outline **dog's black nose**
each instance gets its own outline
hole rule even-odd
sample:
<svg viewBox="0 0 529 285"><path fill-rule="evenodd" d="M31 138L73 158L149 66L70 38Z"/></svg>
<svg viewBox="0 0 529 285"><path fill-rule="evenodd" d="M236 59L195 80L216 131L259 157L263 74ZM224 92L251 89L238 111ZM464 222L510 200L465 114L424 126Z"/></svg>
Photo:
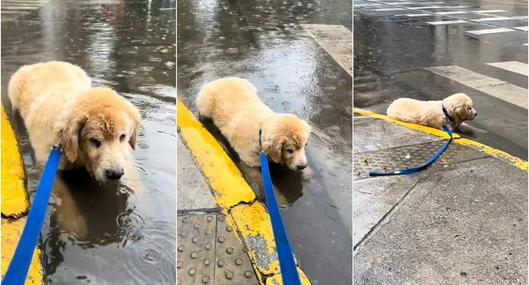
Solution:
<svg viewBox="0 0 529 285"><path fill-rule="evenodd" d="M302 170L306 168L307 166L307 164L302 164L304 165L299 165L295 166L297 167L297 170Z"/></svg>
<svg viewBox="0 0 529 285"><path fill-rule="evenodd" d="M105 170L105 175L106 173L107 178L114 180L120 179L123 175L124 174L124 170L121 168L117 169L109 169Z"/></svg>

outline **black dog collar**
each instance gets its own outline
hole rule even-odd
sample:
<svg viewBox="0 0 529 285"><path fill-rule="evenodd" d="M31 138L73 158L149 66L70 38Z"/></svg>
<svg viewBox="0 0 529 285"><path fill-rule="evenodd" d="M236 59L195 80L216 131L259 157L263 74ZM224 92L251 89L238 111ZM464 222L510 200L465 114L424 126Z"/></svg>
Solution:
<svg viewBox="0 0 529 285"><path fill-rule="evenodd" d="M451 122L455 122L454 118L449 115L445 107L444 106L443 104L442 106L442 110L446 118Z"/></svg>

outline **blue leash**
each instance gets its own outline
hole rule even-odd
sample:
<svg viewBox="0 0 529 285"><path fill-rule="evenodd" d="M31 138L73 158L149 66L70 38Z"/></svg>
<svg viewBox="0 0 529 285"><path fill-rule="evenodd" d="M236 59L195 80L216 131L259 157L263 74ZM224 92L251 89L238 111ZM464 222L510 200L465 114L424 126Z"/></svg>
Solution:
<svg viewBox="0 0 529 285"><path fill-rule="evenodd" d="M449 135L450 139L436 152L432 158L422 165L421 165L417 167L398 171L391 172L387 172L373 171L369 172L369 176L383 176L400 175L404 175L416 173L425 169L436 161L440 156L447 148L453 139L453 137L452 133L449 128L444 125L443 126L444 131Z"/></svg>
<svg viewBox="0 0 529 285"><path fill-rule="evenodd" d="M51 151L44 169L30 210L22 234L3 280L3 285L24 285L33 254L39 238L41 228L44 220L48 205L48 201L52 191L55 178L61 156L61 152L60 147L54 146Z"/></svg>
<svg viewBox="0 0 529 285"><path fill-rule="evenodd" d="M266 154L262 151L261 140L261 130L259 130L259 145L261 150L260 157L260 162L267 208L270 216L278 257L283 284L288 285L296 285L301 284L294 259L291 247L281 218L279 209L273 190L270 173L269 174L268 160Z"/></svg>

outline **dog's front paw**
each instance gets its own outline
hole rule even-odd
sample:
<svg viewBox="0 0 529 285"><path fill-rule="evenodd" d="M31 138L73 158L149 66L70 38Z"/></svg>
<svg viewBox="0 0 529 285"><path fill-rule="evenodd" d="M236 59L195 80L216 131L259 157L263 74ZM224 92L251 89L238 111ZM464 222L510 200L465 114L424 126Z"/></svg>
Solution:
<svg viewBox="0 0 529 285"><path fill-rule="evenodd" d="M313 172L310 167L306 167L308 168L303 169L301 173L301 175L303 179L303 180L307 181L311 179L313 175Z"/></svg>

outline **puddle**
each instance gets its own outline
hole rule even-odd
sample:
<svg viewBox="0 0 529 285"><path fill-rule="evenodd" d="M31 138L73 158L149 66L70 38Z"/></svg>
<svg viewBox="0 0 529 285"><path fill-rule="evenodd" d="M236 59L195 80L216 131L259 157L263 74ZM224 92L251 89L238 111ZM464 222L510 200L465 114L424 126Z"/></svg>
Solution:
<svg viewBox="0 0 529 285"><path fill-rule="evenodd" d="M129 284L174 284L176 277L175 262L176 222L176 176L175 69L175 13L173 1L133 1L52 1L38 10L15 21L2 22L2 101L9 110L6 88L10 76L22 65L51 60L64 60L79 64L93 79L93 85L104 85L113 88L139 108L143 118L142 129L134 156L128 163L125 176L119 182L101 185L88 177L85 171L59 172L45 223L41 233L42 261L45 281L49 284L123 284L124 280ZM32 195L35 191L38 172L21 118L14 116L13 123L21 149L28 177L28 189Z"/></svg>
<svg viewBox="0 0 529 285"><path fill-rule="evenodd" d="M352 228L351 213L351 129L352 123L351 104L351 77L301 29L300 24L315 23L351 25L351 1L258 1L251 4L241 1L197 1L180 0L176 2L178 7L177 38L178 45L177 66L178 93L186 105L197 115L194 99L200 88L206 82L226 76L238 76L248 79L255 85L262 100L275 111L293 113L312 124L314 131L308 143L307 156L314 177L309 181L304 181L298 173L276 165L270 167L278 202L282 207L282 216L289 236L290 242L303 269L313 284L351 284L351 232ZM258 196L262 198L262 183L259 170L244 165L211 122L203 121L205 125L226 149Z"/></svg>

